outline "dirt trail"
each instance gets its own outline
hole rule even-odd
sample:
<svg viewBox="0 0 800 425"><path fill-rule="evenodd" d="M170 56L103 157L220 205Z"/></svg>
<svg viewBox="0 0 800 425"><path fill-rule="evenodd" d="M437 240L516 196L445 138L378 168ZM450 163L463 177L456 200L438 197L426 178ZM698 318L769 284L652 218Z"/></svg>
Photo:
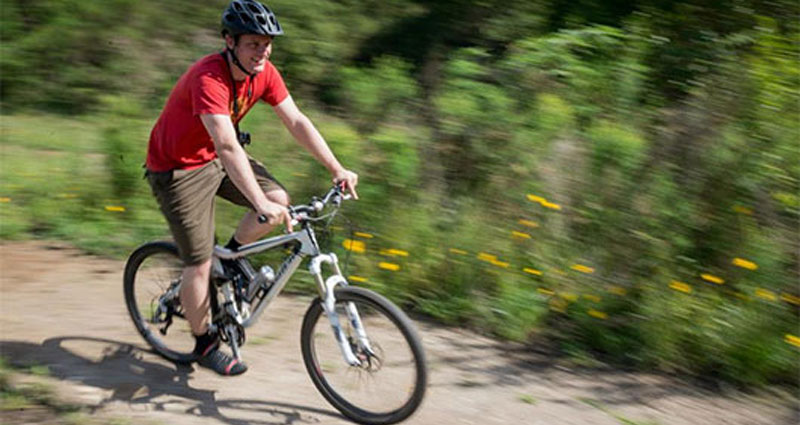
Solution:
<svg viewBox="0 0 800 425"><path fill-rule="evenodd" d="M57 242L0 243L0 351L16 365L47 364L63 398L88 406L93 416L133 417L132 423L259 425L306 424L350 424L318 394L303 368L299 344L299 331L308 298L280 296L255 326L248 330L248 338L261 343L244 347L251 371L239 377L221 378L206 370L178 367L149 352L130 322L124 304L121 281L122 262L88 256ZM795 425L799 422L795 399L781 401L773 397L722 396L659 376L608 371L579 372L559 367L545 356L456 329L418 323L430 363L430 384L424 405L406 424L493 424L557 425L576 424L619 425L693 425L698 424Z"/></svg>

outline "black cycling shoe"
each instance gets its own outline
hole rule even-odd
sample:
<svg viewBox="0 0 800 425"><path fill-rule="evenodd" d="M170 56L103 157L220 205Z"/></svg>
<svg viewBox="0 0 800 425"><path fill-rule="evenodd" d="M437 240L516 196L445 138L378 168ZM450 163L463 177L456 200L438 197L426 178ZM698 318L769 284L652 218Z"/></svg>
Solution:
<svg viewBox="0 0 800 425"><path fill-rule="evenodd" d="M203 354L197 362L201 366L208 368L224 376L232 376L241 374L247 371L248 366L229 355L221 351L218 344L210 346L206 353Z"/></svg>

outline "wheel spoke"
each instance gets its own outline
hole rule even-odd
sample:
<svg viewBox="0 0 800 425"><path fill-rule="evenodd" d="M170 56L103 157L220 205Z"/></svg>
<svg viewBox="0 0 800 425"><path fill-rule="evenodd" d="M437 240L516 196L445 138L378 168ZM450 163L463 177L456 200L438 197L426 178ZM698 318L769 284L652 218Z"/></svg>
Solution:
<svg viewBox="0 0 800 425"><path fill-rule="evenodd" d="M162 243L147 244L135 252L129 260L125 275L125 290L129 311L140 332L157 353L173 361L190 361L194 344L194 340L179 304L171 301L161 301L163 296L168 293L181 278L182 264L173 245Z"/></svg>
<svg viewBox="0 0 800 425"><path fill-rule="evenodd" d="M319 306L317 311L311 308L304 322L303 333L310 340L302 345L307 368L317 386L329 402L351 419L358 421L374 423L393 423L405 418L415 410L422 398L426 381L424 358L418 339L409 329L411 321L396 319L397 310L390 311L388 300L376 301L371 298L381 298L374 294L367 297L349 295L353 290L349 288L344 292L337 293L335 311L339 315L341 326L354 355L362 361L362 365L354 366L348 365L333 333L328 318ZM363 346L352 319L347 312L346 303L353 303L366 333L366 343L372 351Z"/></svg>

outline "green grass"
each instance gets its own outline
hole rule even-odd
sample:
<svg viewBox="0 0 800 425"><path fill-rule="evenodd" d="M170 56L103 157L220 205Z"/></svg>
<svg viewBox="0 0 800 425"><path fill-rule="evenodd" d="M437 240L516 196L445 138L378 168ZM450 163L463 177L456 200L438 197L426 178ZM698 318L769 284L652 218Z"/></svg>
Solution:
<svg viewBox="0 0 800 425"><path fill-rule="evenodd" d="M246 344L255 346L258 345L265 345L277 340L278 338L274 336L264 336L262 337L256 336L252 337L249 337Z"/></svg>
<svg viewBox="0 0 800 425"><path fill-rule="evenodd" d="M595 400L587 398L580 398L579 401L583 402L583 403L600 410L617 420L620 424L625 425L662 425L658 422L654 421L644 421L632 420L620 414L613 411Z"/></svg>
<svg viewBox="0 0 800 425"><path fill-rule="evenodd" d="M664 260L644 255L652 268L647 275L615 278L616 267L627 268L621 259L592 275L573 271L570 266L600 249L560 235L552 229L564 218L525 199L529 192L552 198L536 181L511 190L521 203L510 213L493 209L510 201L480 194L455 202L449 213L441 211L441 202L431 194L413 190L418 164L395 159L392 148L410 156L417 141L399 129L376 137L361 136L337 118L319 114L313 118L343 162L361 173L360 202L347 204L343 212L360 229L376 236L366 242L367 252L351 254L346 274L367 277L364 286L382 293L405 309L428 315L441 322L472 328L504 339L527 343L540 334L556 340L577 365L592 367L603 364L634 366L653 370L708 375L750 387L777 382L797 386L797 349L784 341L784 334L796 334L796 319L788 303L740 302L713 288L680 276L697 276L698 269L684 270L664 252ZM35 114L1 115L0 125L0 240L61 239L89 252L122 259L145 241L170 238L168 228L141 172L153 117L114 112L114 108L103 114L80 117ZM271 112L259 108L242 124L256 136L248 152L263 161L298 203L326 189L330 181L326 171L296 145ZM759 259L760 268L750 280L728 282L751 292L758 285L769 286L778 293L778 283L787 280L775 253L783 249L767 237L752 243L765 252ZM220 200L216 210L216 234L221 241L228 240L244 210ZM288 290L316 294L316 284L304 269L293 280ZM670 279L687 279L695 287L691 296L668 288ZM502 268L477 258L479 251L496 255L509 265ZM331 248L344 260L342 242L349 232L337 231ZM602 291L612 285L641 288L622 296ZM409 257L388 258L379 253L388 248L405 250ZM510 236L513 229L530 231L532 240L514 240ZM536 221L540 227L525 230L517 224L520 216ZM379 261L397 262L402 268L396 272L379 269ZM264 259L276 270L283 253ZM539 277L521 272L522 266L543 270ZM589 308L608 314L607 320L587 315ZM562 293L576 293L578 301L563 301ZM602 301L589 302L580 295L602 295ZM537 292L537 287L555 290L553 298ZM407 181L398 186L392 174L403 175ZM453 247L469 254L452 254ZM565 305L555 307L554 298ZM340 216L335 225L345 225Z"/></svg>
<svg viewBox="0 0 800 425"><path fill-rule="evenodd" d="M49 368L45 365L33 365L25 367L12 367L5 358L0 357L0 410L8 412L36 409L45 409L46 413L54 423L66 425L131 425L135 422L126 418L100 418L92 417L84 406L65 402L59 399L53 387L49 383L37 381L12 384L13 375L29 375L41 378L45 378L50 375ZM149 421L146 423L155 425L159 422Z"/></svg>
<svg viewBox="0 0 800 425"><path fill-rule="evenodd" d="M520 394L518 398L521 402L532 405L534 405L538 404L538 399L537 399L531 395L527 394Z"/></svg>

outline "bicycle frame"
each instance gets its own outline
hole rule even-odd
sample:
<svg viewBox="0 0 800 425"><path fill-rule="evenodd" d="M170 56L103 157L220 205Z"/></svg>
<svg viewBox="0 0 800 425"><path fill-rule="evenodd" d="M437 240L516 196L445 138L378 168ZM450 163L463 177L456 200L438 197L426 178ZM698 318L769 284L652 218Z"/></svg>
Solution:
<svg viewBox="0 0 800 425"><path fill-rule="evenodd" d="M304 222L302 230L288 234L264 239L242 246L235 252L220 246L215 246L212 265L212 272L222 276L221 259L229 260L241 258L272 249L290 242L300 242L300 249L293 252L284 260L276 274L274 281L263 296L258 297L253 311L247 318L242 320L241 324L245 329L255 323L266 308L283 289L298 268L305 257L311 257L308 267L317 284L324 310L328 317L345 361L352 366L359 366L362 362L355 356L342 328L338 315L335 310L334 290L336 286L348 286L347 282L340 270L337 256L333 253L321 254L313 229ZM359 315L354 305L350 302L346 309L349 321L353 325L361 347L369 353L373 353ZM322 263L327 263L333 270L333 274L323 281Z"/></svg>

